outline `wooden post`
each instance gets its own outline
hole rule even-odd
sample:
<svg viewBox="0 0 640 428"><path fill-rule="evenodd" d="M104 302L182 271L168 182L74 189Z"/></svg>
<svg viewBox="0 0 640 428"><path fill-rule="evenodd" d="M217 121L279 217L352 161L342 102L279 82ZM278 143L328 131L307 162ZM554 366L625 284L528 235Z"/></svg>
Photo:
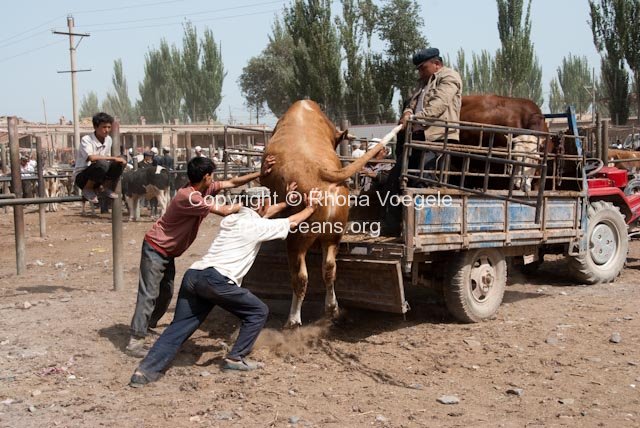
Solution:
<svg viewBox="0 0 640 428"><path fill-rule="evenodd" d="M42 198L45 197L45 188L43 171L44 169L44 160L42 142L42 137L36 137L36 158L37 166L38 188L38 196ZM46 237L46 218L45 214L46 204L39 204L39 219L40 237L42 238Z"/></svg>
<svg viewBox="0 0 640 428"><path fill-rule="evenodd" d="M113 279L113 291L122 291L124 282L123 267L123 247L122 238L123 234L122 215L122 198L117 198L112 201L112 225ZM119 156L121 138L120 129L120 120L114 120L112 127L112 138L113 142L111 152L111 156ZM118 180L114 191L119 194L121 193L121 180Z"/></svg>
<svg viewBox="0 0 640 428"><path fill-rule="evenodd" d="M601 131L601 122L600 113L596 113L596 129L595 134L596 142L595 140L596 153L592 153L592 157L596 157L602 159L602 147L601 142L602 144Z"/></svg>
<svg viewBox="0 0 640 428"><path fill-rule="evenodd" d="M2 167L2 175L7 176L9 172L9 164L10 160L9 153L9 144L8 143L0 145L2 151L1 155ZM8 182L2 182L3 193L6 194L10 193L9 186ZM3 208L5 214L7 213L8 207Z"/></svg>
<svg viewBox="0 0 640 428"><path fill-rule="evenodd" d="M606 166L608 162L608 154L609 140L608 136L609 128L609 120L602 120L601 129L601 134L602 132L601 139L602 143L601 145L602 149L601 154L601 159Z"/></svg>
<svg viewBox="0 0 640 428"><path fill-rule="evenodd" d="M19 140L17 126L17 118L13 116L8 118L8 126L9 142L11 161L11 174L13 191L17 198L22 198L23 194L22 189L22 184L20 168ZM13 206L14 218L15 243L16 249L16 261L17 275L22 275L26 269L25 256L25 236L24 213L24 209L23 205Z"/></svg>
<svg viewBox="0 0 640 428"><path fill-rule="evenodd" d="M345 157L350 155L349 148L349 143L347 139L345 139L340 142L339 147L340 156L345 156ZM343 119L341 122L341 130L343 131L349 128L349 122L347 119Z"/></svg>

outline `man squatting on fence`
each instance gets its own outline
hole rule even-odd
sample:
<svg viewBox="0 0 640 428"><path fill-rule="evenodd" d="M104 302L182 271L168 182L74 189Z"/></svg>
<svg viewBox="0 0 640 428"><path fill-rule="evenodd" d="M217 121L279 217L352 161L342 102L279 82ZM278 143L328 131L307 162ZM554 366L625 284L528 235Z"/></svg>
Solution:
<svg viewBox="0 0 640 428"><path fill-rule="evenodd" d="M114 118L106 113L100 112L93 116L92 121L94 129L94 133L82 137L76 159L72 178L76 186L80 188L85 199L92 203L98 203L96 192L103 191L104 195L115 200L119 197L114 190L126 164L126 159L111 155L112 140L110 134Z"/></svg>
<svg viewBox="0 0 640 428"><path fill-rule="evenodd" d="M241 207L238 212L227 216L221 221L219 232L204 257L192 265L183 278L172 323L164 331L131 377L130 386L139 387L158 379L174 358L180 347L197 329L204 321L216 304L240 318L241 324L237 340L224 360L224 369L248 371L263 367L260 363L253 362L246 359L267 319L268 307L247 289L241 287L243 278L251 267L259 251L262 242L277 239L285 239L291 230L312 215L316 207L313 195L318 189L312 189L305 208L288 218L270 219L286 208L287 202L270 205L268 201L268 188L249 189L263 194L250 194L249 200L251 207ZM295 191L296 185L291 182L286 191Z"/></svg>
<svg viewBox="0 0 640 428"><path fill-rule="evenodd" d="M174 259L184 253L195 240L201 223L210 212L223 216L236 212L240 209L240 204L228 205L204 204L204 198L215 195L221 190L238 187L269 173L276 159L270 155L264 161L259 172L252 173L222 181L213 181L215 165L208 157L195 157L190 160L187 166L188 185L177 191L165 212L146 234L142 244L137 302L131 324L131 336L125 352L136 357L143 357L146 353L144 346L145 338L149 327L154 328L165 313L172 298L175 273Z"/></svg>

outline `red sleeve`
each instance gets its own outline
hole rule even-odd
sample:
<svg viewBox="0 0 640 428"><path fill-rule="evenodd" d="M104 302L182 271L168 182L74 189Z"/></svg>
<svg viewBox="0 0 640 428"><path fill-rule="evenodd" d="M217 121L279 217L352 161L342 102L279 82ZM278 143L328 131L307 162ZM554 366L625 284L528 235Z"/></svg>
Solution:
<svg viewBox="0 0 640 428"><path fill-rule="evenodd" d="M205 195L210 195L214 196L218 194L220 192L221 188L221 182L217 181L213 181L205 193Z"/></svg>

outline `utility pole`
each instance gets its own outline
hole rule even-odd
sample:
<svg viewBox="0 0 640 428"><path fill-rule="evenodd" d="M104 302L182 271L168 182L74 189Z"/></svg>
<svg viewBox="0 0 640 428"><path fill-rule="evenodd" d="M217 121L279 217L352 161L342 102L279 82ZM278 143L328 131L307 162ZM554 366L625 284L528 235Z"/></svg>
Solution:
<svg viewBox="0 0 640 428"><path fill-rule="evenodd" d="M596 67L592 68L592 125L595 124L596 103L596 89L595 72L595 68Z"/></svg>
<svg viewBox="0 0 640 428"><path fill-rule="evenodd" d="M66 71L58 71L58 73L71 73L72 95L73 116L74 132L74 142L75 152L79 151L80 139L79 123L78 112L77 81L76 73L91 71L90 69L78 70L76 68L76 50L83 37L89 37L89 33L74 33L74 20L72 14L67 17L68 32L53 31L53 34L65 35L69 36L70 63L70 70ZM77 45L74 46L75 36L79 36L80 38Z"/></svg>

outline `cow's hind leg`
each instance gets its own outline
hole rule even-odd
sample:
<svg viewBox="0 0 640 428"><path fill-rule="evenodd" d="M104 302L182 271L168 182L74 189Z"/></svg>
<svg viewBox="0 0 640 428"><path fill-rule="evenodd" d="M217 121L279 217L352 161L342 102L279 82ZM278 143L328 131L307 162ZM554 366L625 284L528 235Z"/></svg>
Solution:
<svg viewBox="0 0 640 428"><path fill-rule="evenodd" d="M302 325L301 316L301 309L306 293L308 282L308 274L306 264L306 254L313 241L311 238L302 238L294 237L287 241L287 248L288 258L293 290L292 299L289 316L283 328L295 328Z"/></svg>
<svg viewBox="0 0 640 428"><path fill-rule="evenodd" d="M326 288L325 303L325 315L335 320L339 317L339 308L335 293L336 265L336 256L338 248L337 243L328 241L322 241L322 250L323 254L322 267L323 280Z"/></svg>

